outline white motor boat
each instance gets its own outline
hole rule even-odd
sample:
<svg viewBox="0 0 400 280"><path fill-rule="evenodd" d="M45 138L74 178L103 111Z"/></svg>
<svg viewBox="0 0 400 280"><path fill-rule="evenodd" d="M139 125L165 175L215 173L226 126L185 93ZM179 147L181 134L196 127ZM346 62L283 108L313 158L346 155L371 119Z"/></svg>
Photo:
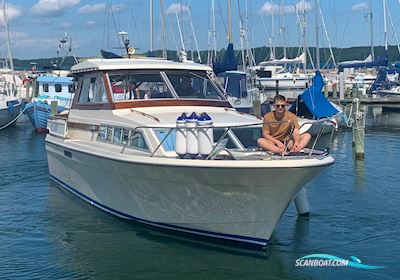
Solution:
<svg viewBox="0 0 400 280"><path fill-rule="evenodd" d="M245 141L250 136L253 146L259 136L262 121L253 116L238 112L232 107L211 79L212 69L207 66L194 63L184 63L153 59L90 59L71 67L78 84L72 106L68 114L54 117L48 121L49 134L45 137L50 176L65 188L95 206L119 217L162 228L198 235L265 247L269 240L276 224L292 200L305 184L317 176L321 170L334 163L334 159L330 154L317 151L289 156L276 156L250 147ZM179 82L190 77L192 89L188 91L177 90ZM195 119L195 114L205 118Z"/></svg>
<svg viewBox="0 0 400 280"><path fill-rule="evenodd" d="M273 65L268 65L264 66L261 64L252 68L256 72L256 82L258 82L263 89L268 90L274 90L278 89L282 90L295 89L303 89L307 87L308 77L304 74L295 74L287 71L283 66Z"/></svg>

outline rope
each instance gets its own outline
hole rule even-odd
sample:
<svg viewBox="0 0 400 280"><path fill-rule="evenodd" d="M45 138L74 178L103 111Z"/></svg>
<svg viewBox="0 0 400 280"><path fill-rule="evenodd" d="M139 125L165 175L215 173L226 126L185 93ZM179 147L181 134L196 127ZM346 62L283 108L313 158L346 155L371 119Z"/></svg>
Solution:
<svg viewBox="0 0 400 280"><path fill-rule="evenodd" d="M355 122L355 120L351 117L353 113L353 104L352 102L351 107L349 117L348 117L346 122L346 126L350 128L351 127L352 127Z"/></svg>
<svg viewBox="0 0 400 280"><path fill-rule="evenodd" d="M27 106L25 106L25 108L11 121L5 125L1 127L0 126L0 130L1 130L9 126L13 123L24 113L27 108Z"/></svg>

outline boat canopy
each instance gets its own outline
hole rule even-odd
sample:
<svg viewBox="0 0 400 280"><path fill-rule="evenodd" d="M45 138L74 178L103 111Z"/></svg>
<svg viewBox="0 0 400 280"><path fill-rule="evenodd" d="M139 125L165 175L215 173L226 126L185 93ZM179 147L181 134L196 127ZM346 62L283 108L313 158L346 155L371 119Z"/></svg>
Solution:
<svg viewBox="0 0 400 280"><path fill-rule="evenodd" d="M339 72L342 72L344 68L365 68L379 66L388 66L388 55L386 51L384 54L380 56L376 59L372 61L372 57L370 54L365 60L361 61L356 61L358 60L342 62L338 64L339 66Z"/></svg>
<svg viewBox="0 0 400 280"><path fill-rule="evenodd" d="M322 89L324 85L324 81L322 76L320 72L316 71L315 75L312 80L312 86L299 95L296 101L290 106L289 110L297 115L315 119L318 119L330 117L338 113L338 111L328 100L322 93Z"/></svg>
<svg viewBox="0 0 400 280"><path fill-rule="evenodd" d="M368 90L368 94L373 94L375 91L380 90L390 90L394 85L398 85L398 78L400 75L400 69L398 68L393 68L389 69L383 68L385 69L380 69L375 80L371 86ZM389 78L391 77L398 77L396 78Z"/></svg>
<svg viewBox="0 0 400 280"><path fill-rule="evenodd" d="M40 83L59 84L65 84L70 85L68 84L73 84L73 79L72 77L54 76L41 76L37 78L36 81Z"/></svg>

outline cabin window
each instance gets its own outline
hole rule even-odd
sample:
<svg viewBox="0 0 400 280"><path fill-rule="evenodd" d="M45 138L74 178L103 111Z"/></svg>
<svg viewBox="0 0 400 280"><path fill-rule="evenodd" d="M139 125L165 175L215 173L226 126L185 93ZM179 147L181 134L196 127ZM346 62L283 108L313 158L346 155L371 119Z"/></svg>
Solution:
<svg viewBox="0 0 400 280"><path fill-rule="evenodd" d="M75 91L75 85L73 84L69 85L68 86L68 93L74 93Z"/></svg>
<svg viewBox="0 0 400 280"><path fill-rule="evenodd" d="M46 83L42 85L43 92L49 92L49 84Z"/></svg>
<svg viewBox="0 0 400 280"><path fill-rule="evenodd" d="M110 143L112 138L113 132L113 127L107 127L106 141L110 141Z"/></svg>
<svg viewBox="0 0 400 280"><path fill-rule="evenodd" d="M128 147L138 149L145 150L149 150L143 135L140 131L135 131L132 136L132 130L126 128L106 126L102 125L99 128L97 136L97 140L111 143L119 145L125 145L129 142Z"/></svg>
<svg viewBox="0 0 400 280"><path fill-rule="evenodd" d="M123 129L122 134L122 139L121 143L125 145L128 142L129 138L130 130L126 129Z"/></svg>
<svg viewBox="0 0 400 280"><path fill-rule="evenodd" d="M162 147L163 147L165 151L174 151L175 149L175 143L176 135L176 131L174 130L169 133L170 130L168 129L155 129L156 135L158 139L160 142L163 141ZM163 139L166 138L165 140Z"/></svg>
<svg viewBox="0 0 400 280"><path fill-rule="evenodd" d="M210 80L205 71L165 71L174 88L179 97L179 98L200 99L198 98L207 99L216 99L221 100L223 98L220 92L216 87L214 83Z"/></svg>
<svg viewBox="0 0 400 280"><path fill-rule="evenodd" d="M115 129L114 127L113 142L114 143L121 144L122 128L120 128L116 127Z"/></svg>
<svg viewBox="0 0 400 280"><path fill-rule="evenodd" d="M130 141L129 146L135 148L146 150L148 150L148 147L143 136L141 132L136 131L130 138Z"/></svg>
<svg viewBox="0 0 400 280"><path fill-rule="evenodd" d="M54 85L55 89L55 92L59 93L62 92L62 88L61 84L56 84Z"/></svg>
<svg viewBox="0 0 400 280"><path fill-rule="evenodd" d="M100 126L99 129L97 137L98 141L99 140L105 141L106 139L107 127L103 126Z"/></svg>
<svg viewBox="0 0 400 280"><path fill-rule="evenodd" d="M103 81L99 76L94 76L96 77L85 77L83 80L80 94L79 101L81 103L98 103L107 102L107 98L104 86Z"/></svg>
<svg viewBox="0 0 400 280"><path fill-rule="evenodd" d="M242 76L240 80L240 86L241 94L241 98L246 98L248 94L247 93L247 87L246 80L246 76Z"/></svg>
<svg viewBox="0 0 400 280"><path fill-rule="evenodd" d="M127 72L129 73L111 74L109 76L112 91L113 101L125 101L129 100L150 99L173 98L172 94L159 73L141 73Z"/></svg>

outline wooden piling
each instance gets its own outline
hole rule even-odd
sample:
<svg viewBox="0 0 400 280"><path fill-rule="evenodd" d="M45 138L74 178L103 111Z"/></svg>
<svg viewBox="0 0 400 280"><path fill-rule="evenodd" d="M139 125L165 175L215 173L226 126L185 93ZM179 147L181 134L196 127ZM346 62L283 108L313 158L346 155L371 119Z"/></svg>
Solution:
<svg viewBox="0 0 400 280"><path fill-rule="evenodd" d="M357 97L353 101L353 118L354 122L352 130L353 142L354 151L355 159L360 160L364 159L365 155L365 116L364 112L360 109L360 101Z"/></svg>
<svg viewBox="0 0 400 280"><path fill-rule="evenodd" d="M58 112L58 101L56 100L52 100L51 103L51 113L52 115L56 115Z"/></svg>

